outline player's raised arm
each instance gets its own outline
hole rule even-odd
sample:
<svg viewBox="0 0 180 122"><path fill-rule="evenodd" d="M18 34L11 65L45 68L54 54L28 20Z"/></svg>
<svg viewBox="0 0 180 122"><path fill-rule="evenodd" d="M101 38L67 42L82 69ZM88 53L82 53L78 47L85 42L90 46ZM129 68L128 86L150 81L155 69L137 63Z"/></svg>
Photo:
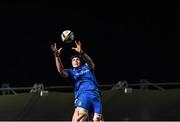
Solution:
<svg viewBox="0 0 180 122"><path fill-rule="evenodd" d="M72 47L72 49L79 53L84 60L91 69L94 69L94 64L91 58L82 50L81 46L81 42L80 41L76 42L78 41L75 41L76 45L76 47Z"/></svg>
<svg viewBox="0 0 180 122"><path fill-rule="evenodd" d="M56 46L56 43L52 44L51 45L51 49L54 54L55 57L56 67L60 75L65 78L68 77L68 73L64 70L64 67L61 60L60 55L62 48L59 48L59 50Z"/></svg>

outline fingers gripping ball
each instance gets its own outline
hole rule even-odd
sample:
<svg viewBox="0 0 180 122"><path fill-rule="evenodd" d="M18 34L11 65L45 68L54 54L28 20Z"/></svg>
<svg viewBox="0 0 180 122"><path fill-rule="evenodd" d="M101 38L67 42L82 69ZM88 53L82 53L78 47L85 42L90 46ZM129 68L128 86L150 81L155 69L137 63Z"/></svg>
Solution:
<svg viewBox="0 0 180 122"><path fill-rule="evenodd" d="M74 39L74 35L72 31L70 30L66 30L61 33L61 38L64 43L71 43Z"/></svg>

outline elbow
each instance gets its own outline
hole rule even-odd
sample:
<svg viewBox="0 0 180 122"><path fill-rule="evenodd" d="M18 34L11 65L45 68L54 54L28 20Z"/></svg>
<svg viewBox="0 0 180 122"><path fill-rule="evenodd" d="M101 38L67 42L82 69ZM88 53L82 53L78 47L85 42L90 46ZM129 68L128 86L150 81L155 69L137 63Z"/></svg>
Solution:
<svg viewBox="0 0 180 122"><path fill-rule="evenodd" d="M95 65L94 64L90 64L88 65L90 69L94 69Z"/></svg>
<svg viewBox="0 0 180 122"><path fill-rule="evenodd" d="M93 70L95 66L93 63L91 67Z"/></svg>
<svg viewBox="0 0 180 122"><path fill-rule="evenodd" d="M63 77L64 76L63 71L58 71L59 74Z"/></svg>
<svg viewBox="0 0 180 122"><path fill-rule="evenodd" d="M59 70L58 68L58 73L61 74L63 74L63 70Z"/></svg>
<svg viewBox="0 0 180 122"><path fill-rule="evenodd" d="M58 70L58 72L63 78L67 78L68 77L67 73L63 70Z"/></svg>
<svg viewBox="0 0 180 122"><path fill-rule="evenodd" d="M57 67L58 74L59 72L61 74L63 72L63 68L61 67Z"/></svg>

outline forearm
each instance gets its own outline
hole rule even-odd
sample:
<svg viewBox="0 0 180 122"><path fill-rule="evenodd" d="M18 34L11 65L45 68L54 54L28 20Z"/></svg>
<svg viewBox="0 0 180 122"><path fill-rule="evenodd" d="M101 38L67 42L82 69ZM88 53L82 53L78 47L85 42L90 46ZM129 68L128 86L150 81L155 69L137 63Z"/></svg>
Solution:
<svg viewBox="0 0 180 122"><path fill-rule="evenodd" d="M59 73L62 77L67 78L68 77L68 73L64 70L64 67L61 60L59 56L57 58L55 55L56 66Z"/></svg>
<svg viewBox="0 0 180 122"><path fill-rule="evenodd" d="M62 72L64 69L64 67L61 60L59 56L57 56L59 57L55 56L56 67L59 73L63 73Z"/></svg>
<svg viewBox="0 0 180 122"><path fill-rule="evenodd" d="M94 64L91 58L83 51L81 51L80 54L83 59L88 65L89 67L93 69L94 68Z"/></svg>

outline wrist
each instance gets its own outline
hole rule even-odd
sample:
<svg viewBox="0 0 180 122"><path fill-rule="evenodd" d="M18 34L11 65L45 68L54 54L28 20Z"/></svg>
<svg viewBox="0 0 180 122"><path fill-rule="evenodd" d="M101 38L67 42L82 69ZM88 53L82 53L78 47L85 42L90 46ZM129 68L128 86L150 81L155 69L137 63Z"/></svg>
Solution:
<svg viewBox="0 0 180 122"><path fill-rule="evenodd" d="M86 53L84 51L80 51L80 55L84 55Z"/></svg>
<svg viewBox="0 0 180 122"><path fill-rule="evenodd" d="M60 56L55 54L55 56L54 54L55 58L59 58Z"/></svg>

